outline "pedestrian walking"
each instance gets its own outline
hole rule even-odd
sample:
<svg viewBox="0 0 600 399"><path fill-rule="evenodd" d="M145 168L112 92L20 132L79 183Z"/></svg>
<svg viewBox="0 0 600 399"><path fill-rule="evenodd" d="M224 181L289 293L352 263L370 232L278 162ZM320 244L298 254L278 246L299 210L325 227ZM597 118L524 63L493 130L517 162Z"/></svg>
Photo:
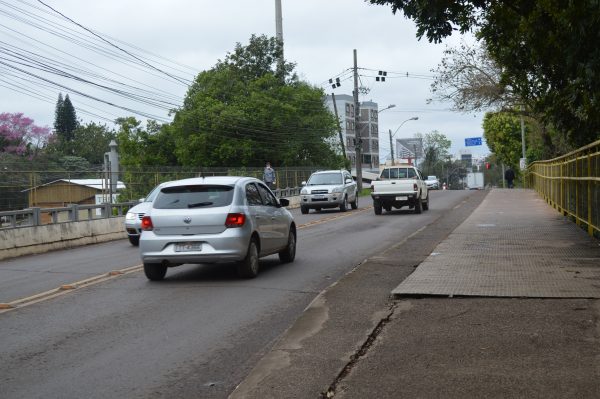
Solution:
<svg viewBox="0 0 600 399"><path fill-rule="evenodd" d="M263 173L263 180L270 189L273 190L275 189L276 181L276 173L274 169L271 166L270 162L267 162Z"/></svg>
<svg viewBox="0 0 600 399"><path fill-rule="evenodd" d="M514 187L513 182L515 178L515 174L511 167L509 166L505 173L504 177L507 182L508 188L511 189Z"/></svg>

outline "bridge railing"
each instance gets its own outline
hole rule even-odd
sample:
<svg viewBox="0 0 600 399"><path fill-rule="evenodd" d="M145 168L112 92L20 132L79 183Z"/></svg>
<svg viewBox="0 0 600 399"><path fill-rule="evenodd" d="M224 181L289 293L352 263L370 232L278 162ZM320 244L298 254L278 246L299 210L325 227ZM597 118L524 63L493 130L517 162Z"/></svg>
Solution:
<svg viewBox="0 0 600 399"><path fill-rule="evenodd" d="M20 210L0 212L0 229L5 229L38 226L47 224L64 223L106 218L124 216L129 208L136 205L139 202L134 202L116 203L107 203L96 205L85 205L71 204L65 207L43 208L36 207ZM274 194L279 198L298 196L302 187L275 189Z"/></svg>
<svg viewBox="0 0 600 399"><path fill-rule="evenodd" d="M576 224L586 229L589 235L599 237L600 233L600 140L567 154L550 160L533 162L528 168L527 179L528 186L534 189L552 206L564 215L573 219Z"/></svg>

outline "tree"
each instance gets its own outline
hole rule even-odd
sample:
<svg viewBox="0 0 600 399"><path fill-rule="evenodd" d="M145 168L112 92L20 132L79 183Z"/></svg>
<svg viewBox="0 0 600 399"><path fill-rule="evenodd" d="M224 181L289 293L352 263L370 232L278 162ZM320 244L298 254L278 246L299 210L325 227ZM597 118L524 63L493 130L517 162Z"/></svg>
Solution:
<svg viewBox="0 0 600 399"><path fill-rule="evenodd" d="M422 139L423 145L423 149L425 156L422 166L425 175L432 175L441 176L442 174L443 163L448 159L449 155L448 151L451 145L451 141L443 134L437 131L433 131L424 135L419 133L414 136Z"/></svg>
<svg viewBox="0 0 600 399"><path fill-rule="evenodd" d="M182 108L176 111L173 123L166 128L175 139L175 152L178 162L185 165L220 166L259 166L268 160L274 165L303 165L342 166L343 160L326 141L336 133L336 120L324 105L324 91L299 80L293 72L294 64L286 63L279 67L280 44L273 38L253 35L246 47L238 43L233 53L229 54L213 68L200 73L188 91Z"/></svg>
<svg viewBox="0 0 600 399"><path fill-rule="evenodd" d="M60 92L55 109L55 120L54 124L55 132L57 136L59 144L63 150L73 150L69 148L69 144L74 138L74 132L78 125L76 113L67 93L63 101L62 94Z"/></svg>
<svg viewBox="0 0 600 399"><path fill-rule="evenodd" d="M516 115L500 112L495 113L486 113L483 124L484 134L487 144L490 149L496 156L499 162L517 168L522 154L520 119Z"/></svg>
<svg viewBox="0 0 600 399"><path fill-rule="evenodd" d="M119 127L116 137L120 155L120 164L126 167L163 166L178 165L175 155L175 151L173 139L165 125L160 125L154 121L148 121L146 128L145 130L140 121L131 116L126 118L118 118L116 121Z"/></svg>
<svg viewBox="0 0 600 399"><path fill-rule="evenodd" d="M22 113L2 113L0 116L0 152L29 156L31 158L38 156L40 152L46 145L52 136L49 127L42 127L35 125L33 119L25 117Z"/></svg>
<svg viewBox="0 0 600 399"><path fill-rule="evenodd" d="M439 42L457 30L463 33L474 29L477 33L477 37L483 40L492 58L501 68L501 83L512 90L525 103L530 104L533 112L542 116L545 126L554 126L573 145L580 146L600 138L600 67L600 53L596 49L600 36L600 13L596 1L580 0L569 2L526 0L509 1L469 0L369 0L375 4L390 4L394 13L400 10L416 22L418 38L426 36L429 41Z"/></svg>

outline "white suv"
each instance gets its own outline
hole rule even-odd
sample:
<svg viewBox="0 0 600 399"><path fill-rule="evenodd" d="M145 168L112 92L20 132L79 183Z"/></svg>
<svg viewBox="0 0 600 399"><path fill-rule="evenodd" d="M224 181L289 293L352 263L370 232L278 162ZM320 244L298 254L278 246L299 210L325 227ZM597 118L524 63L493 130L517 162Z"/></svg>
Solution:
<svg viewBox="0 0 600 399"><path fill-rule="evenodd" d="M319 211L326 208L334 208L339 207L342 212L348 210L349 204L353 210L358 208L358 191L356 183L348 171L344 170L328 170L313 173L307 182L302 182L303 187L301 191L301 212L306 215L311 208Z"/></svg>

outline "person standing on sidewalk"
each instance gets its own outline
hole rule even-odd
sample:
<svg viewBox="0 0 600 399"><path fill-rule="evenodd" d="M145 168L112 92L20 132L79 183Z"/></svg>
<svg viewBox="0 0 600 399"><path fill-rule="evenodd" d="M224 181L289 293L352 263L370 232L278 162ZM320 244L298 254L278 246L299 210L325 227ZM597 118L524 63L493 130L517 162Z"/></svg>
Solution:
<svg viewBox="0 0 600 399"><path fill-rule="evenodd" d="M276 189L275 188L276 180L276 173L274 169L271 166L270 162L267 162L263 174L263 180L268 187L272 190Z"/></svg>
<svg viewBox="0 0 600 399"><path fill-rule="evenodd" d="M514 187L513 182L515 178L515 174L511 167L509 166L505 173L504 177L507 182L508 188L511 189Z"/></svg>

